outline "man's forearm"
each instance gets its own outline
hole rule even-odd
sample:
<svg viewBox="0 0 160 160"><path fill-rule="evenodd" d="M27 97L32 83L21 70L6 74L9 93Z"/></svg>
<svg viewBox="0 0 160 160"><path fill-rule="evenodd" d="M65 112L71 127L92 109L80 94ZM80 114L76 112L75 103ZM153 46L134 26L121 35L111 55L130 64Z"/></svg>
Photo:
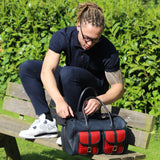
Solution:
<svg viewBox="0 0 160 160"><path fill-rule="evenodd" d="M58 102L64 101L64 100L58 89L55 78L52 71L46 70L44 69L41 74L41 79L44 86L48 93L54 101L56 103L60 103Z"/></svg>
<svg viewBox="0 0 160 160"><path fill-rule="evenodd" d="M123 96L124 91L123 86L123 84L116 84L112 85L112 86L105 94L101 95L98 96L99 99L102 100L103 103L107 105L112 103L119 99Z"/></svg>
<svg viewBox="0 0 160 160"><path fill-rule="evenodd" d="M113 103L114 102L123 96L124 91L123 80L122 75L120 70L113 72L105 72L105 74L106 78L109 83L111 87L111 88L104 94L97 97L100 98L106 105L109 104Z"/></svg>

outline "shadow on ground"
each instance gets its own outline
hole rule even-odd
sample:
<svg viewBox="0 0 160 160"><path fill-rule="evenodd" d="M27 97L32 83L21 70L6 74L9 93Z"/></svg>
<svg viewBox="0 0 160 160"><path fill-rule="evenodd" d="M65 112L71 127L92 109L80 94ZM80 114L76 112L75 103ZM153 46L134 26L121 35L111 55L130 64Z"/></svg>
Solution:
<svg viewBox="0 0 160 160"><path fill-rule="evenodd" d="M54 150L52 151L44 151L39 154L32 152L34 153L23 155L21 155L22 160L38 160L36 159L41 160L87 160L91 159L86 157L75 155L77 156L71 156L64 152L62 151Z"/></svg>

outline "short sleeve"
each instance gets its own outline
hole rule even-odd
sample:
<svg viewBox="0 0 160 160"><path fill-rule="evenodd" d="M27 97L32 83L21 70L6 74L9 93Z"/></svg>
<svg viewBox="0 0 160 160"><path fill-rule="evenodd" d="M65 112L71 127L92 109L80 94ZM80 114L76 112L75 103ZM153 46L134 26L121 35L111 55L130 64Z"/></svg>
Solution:
<svg viewBox="0 0 160 160"><path fill-rule="evenodd" d="M54 33L52 37L51 38L49 45L49 49L57 53L60 53L66 49L66 38L65 29L61 29L63 30L60 30Z"/></svg>
<svg viewBox="0 0 160 160"><path fill-rule="evenodd" d="M120 66L119 68L120 64L119 63L119 58L117 53L114 53L110 55L109 58L104 59L103 62L104 60L105 71L108 72L114 72L118 70L119 70Z"/></svg>
<svg viewBox="0 0 160 160"><path fill-rule="evenodd" d="M103 47L105 54L105 56L103 58L103 64L106 72L114 72L118 70L119 70L120 66L120 62L117 50L116 49L112 43L108 40L106 38L105 43L105 45Z"/></svg>

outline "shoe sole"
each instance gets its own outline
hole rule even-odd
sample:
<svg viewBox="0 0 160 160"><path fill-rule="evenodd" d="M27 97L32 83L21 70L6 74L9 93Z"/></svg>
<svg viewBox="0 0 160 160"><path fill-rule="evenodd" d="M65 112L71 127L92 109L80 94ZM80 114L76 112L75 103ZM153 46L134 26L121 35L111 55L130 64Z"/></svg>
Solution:
<svg viewBox="0 0 160 160"><path fill-rule="evenodd" d="M46 135L41 135L33 137L31 135L30 137L26 137L20 136L21 138L30 139L34 139L47 138L54 138L58 137L58 134L44 134Z"/></svg>

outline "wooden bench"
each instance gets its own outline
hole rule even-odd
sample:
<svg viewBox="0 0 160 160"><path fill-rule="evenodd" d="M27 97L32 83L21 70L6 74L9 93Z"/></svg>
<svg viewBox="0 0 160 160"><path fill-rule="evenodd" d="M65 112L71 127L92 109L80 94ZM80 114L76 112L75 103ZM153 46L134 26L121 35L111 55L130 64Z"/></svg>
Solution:
<svg viewBox="0 0 160 160"><path fill-rule="evenodd" d="M28 128L31 124L23 120L24 115L32 117L37 118L34 111L33 107L29 99L24 90L22 85L15 83L11 83L10 81L7 88L6 93L3 104L3 109L9 111L17 113L20 115L20 118L14 118L10 116L0 114L0 147L4 147L8 158L8 160L21 160L20 155L18 147L15 138L20 138L18 135L20 131ZM118 114L125 119L129 128L129 141L130 145L135 145L133 146L141 147L147 149L150 139L150 133L153 129L155 117L154 116L137 112L116 107L108 106L109 110L113 113L117 113ZM121 160L144 159L145 155L140 153L136 153L131 151L128 151L128 153L121 155L95 155L91 158L93 159L104 160ZM62 150L62 148L56 144L56 138L51 138L49 139L36 139L31 142L33 142L60 150ZM46 94L46 95L48 103L50 102L51 98Z"/></svg>

